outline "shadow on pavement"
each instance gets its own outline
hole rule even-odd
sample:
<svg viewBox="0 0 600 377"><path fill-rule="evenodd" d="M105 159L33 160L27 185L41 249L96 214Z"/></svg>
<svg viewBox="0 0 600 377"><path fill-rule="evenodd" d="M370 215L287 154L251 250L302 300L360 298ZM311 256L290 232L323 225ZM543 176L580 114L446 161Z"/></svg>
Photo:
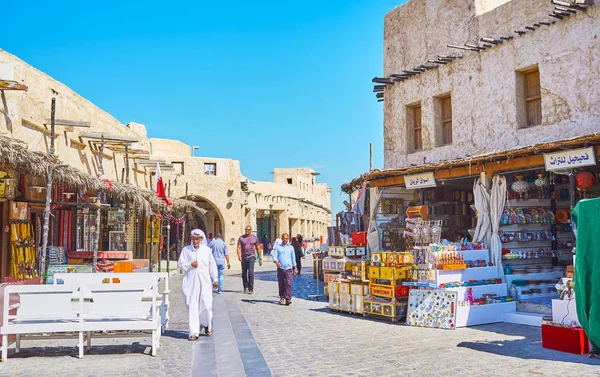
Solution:
<svg viewBox="0 0 600 377"><path fill-rule="evenodd" d="M65 356L77 359L78 357L78 351L76 346L70 347L58 346L60 347L42 347L22 348L20 353L16 353L12 350L9 351L9 359L25 359L33 357L38 357L43 358L48 357ZM141 344L138 342L132 342L134 343L123 345L101 345L93 346L90 351L85 351L85 356L98 355L110 355L133 354L144 354L151 355L151 346L148 344Z"/></svg>
<svg viewBox="0 0 600 377"><path fill-rule="evenodd" d="M263 300L245 299L241 299L242 302L247 303L254 304L259 303L263 303L274 304L278 305L278 302L274 300Z"/></svg>
<svg viewBox="0 0 600 377"><path fill-rule="evenodd" d="M545 349L541 347L541 342L538 338L532 339L527 337L523 339L498 341L462 342L456 346L483 352L504 356L513 357L521 359L534 359L541 360L570 362L589 365L600 365L600 360L596 359L591 359L585 356L571 354ZM533 345L537 345L535 352L524 352L525 349L529 348Z"/></svg>

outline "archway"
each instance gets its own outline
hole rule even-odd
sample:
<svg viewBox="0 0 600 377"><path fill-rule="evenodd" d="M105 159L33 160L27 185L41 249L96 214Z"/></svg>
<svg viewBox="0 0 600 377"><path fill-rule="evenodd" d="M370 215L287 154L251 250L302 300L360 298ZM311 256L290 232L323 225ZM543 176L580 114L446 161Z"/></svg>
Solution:
<svg viewBox="0 0 600 377"><path fill-rule="evenodd" d="M204 209L206 213L199 213L195 211L193 215L188 217L188 229L192 229L197 228L202 230L207 236L208 240L212 239L217 232L221 232L225 241L225 237L224 220L220 210L216 205L207 199L198 195L189 195L184 198L195 202L198 207Z"/></svg>

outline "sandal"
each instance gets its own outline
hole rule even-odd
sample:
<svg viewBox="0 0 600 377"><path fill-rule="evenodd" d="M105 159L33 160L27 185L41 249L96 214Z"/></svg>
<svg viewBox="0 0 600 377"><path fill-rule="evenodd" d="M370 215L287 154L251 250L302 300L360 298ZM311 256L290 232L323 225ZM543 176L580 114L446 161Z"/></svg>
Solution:
<svg viewBox="0 0 600 377"><path fill-rule="evenodd" d="M206 336L210 337L212 334L212 332L207 330L206 329L205 334Z"/></svg>
<svg viewBox="0 0 600 377"><path fill-rule="evenodd" d="M198 336L193 335L189 337L188 340L190 341L194 341L198 339Z"/></svg>

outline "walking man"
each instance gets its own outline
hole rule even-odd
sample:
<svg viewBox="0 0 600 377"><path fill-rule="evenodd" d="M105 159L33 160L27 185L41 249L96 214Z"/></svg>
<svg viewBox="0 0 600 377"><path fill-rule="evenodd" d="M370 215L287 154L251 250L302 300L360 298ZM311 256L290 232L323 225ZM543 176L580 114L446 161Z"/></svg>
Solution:
<svg viewBox="0 0 600 377"><path fill-rule="evenodd" d="M221 294L223 290L224 277L225 261L228 271L230 268L230 264L228 251L227 244L222 240L222 236L220 232L215 233L215 239L208 244L211 250L217 266L218 274L218 282L219 286L217 292L219 294Z"/></svg>
<svg viewBox="0 0 600 377"><path fill-rule="evenodd" d="M273 251L273 260L277 267L277 275L279 287L280 304L289 306L292 302L292 280L293 274L297 272L296 267L296 259L294 249L291 245L288 244L289 236L287 233L283 233L282 238L282 243L278 245Z"/></svg>
<svg viewBox="0 0 600 377"><path fill-rule="evenodd" d="M301 265L302 261L301 260L303 256L302 245L302 238L300 234L297 235L297 236L292 239L292 246L294 250L297 268L297 273L301 275Z"/></svg>
<svg viewBox="0 0 600 377"><path fill-rule="evenodd" d="M182 289L188 313L189 329L189 340L192 341L197 339L202 329L205 329L205 334L209 337L212 333L212 302L213 300L212 289L218 287L217 276L218 278L217 266L211 250L207 245L206 237L203 231L195 228L191 233L191 244L182 249L178 262L178 267L185 272L182 284Z"/></svg>
<svg viewBox="0 0 600 377"><path fill-rule="evenodd" d="M262 259L263 257L259 247L260 242L257 236L252 234L252 227L248 225L245 229L245 234L239 238L237 248L238 259L241 263L242 267L242 278L244 290L244 293L253 294L254 286L254 270L255 262L258 258L259 265L262 266Z"/></svg>

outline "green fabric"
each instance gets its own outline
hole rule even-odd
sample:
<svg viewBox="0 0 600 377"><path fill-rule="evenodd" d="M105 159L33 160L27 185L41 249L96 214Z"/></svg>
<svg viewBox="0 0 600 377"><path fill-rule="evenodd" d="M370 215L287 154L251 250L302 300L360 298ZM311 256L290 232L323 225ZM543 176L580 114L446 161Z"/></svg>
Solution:
<svg viewBox="0 0 600 377"><path fill-rule="evenodd" d="M600 343L600 198L595 199L581 200L572 211L572 216L576 231L576 252L575 273L574 277L576 304L578 319L594 348L594 352L598 352Z"/></svg>

